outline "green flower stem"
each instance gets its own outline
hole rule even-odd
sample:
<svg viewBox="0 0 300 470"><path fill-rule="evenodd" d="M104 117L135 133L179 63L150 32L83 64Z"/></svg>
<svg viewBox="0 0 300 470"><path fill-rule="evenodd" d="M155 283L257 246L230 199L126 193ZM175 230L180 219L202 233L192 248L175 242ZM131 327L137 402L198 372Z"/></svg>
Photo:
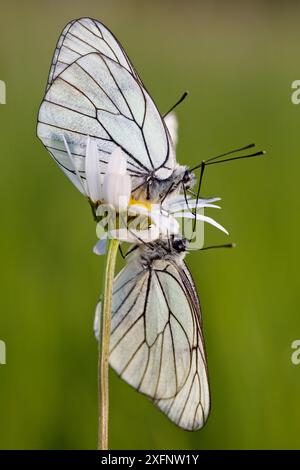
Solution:
<svg viewBox="0 0 300 470"><path fill-rule="evenodd" d="M108 450L108 426L109 404L109 355L110 333L112 299L112 297L114 275L117 253L119 245L119 241L114 239L109 239L105 274L104 287L102 303L102 309L100 325L100 332L99 351L98 374L99 404L99 417L98 440L98 450Z"/></svg>

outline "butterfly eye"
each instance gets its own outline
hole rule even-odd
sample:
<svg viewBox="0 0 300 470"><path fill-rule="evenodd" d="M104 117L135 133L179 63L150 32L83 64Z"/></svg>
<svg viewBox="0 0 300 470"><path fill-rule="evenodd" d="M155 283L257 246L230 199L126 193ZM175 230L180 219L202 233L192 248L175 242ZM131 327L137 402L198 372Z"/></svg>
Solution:
<svg viewBox="0 0 300 470"><path fill-rule="evenodd" d="M188 189L192 187L194 183L195 178L193 174L190 170L186 170L183 176L182 181L183 184L186 189Z"/></svg>
<svg viewBox="0 0 300 470"><path fill-rule="evenodd" d="M189 170L186 170L183 176L182 181L184 184L188 183L190 178L190 174Z"/></svg>
<svg viewBox="0 0 300 470"><path fill-rule="evenodd" d="M178 252L182 252L186 251L186 244L184 239L174 239L172 242L173 249Z"/></svg>

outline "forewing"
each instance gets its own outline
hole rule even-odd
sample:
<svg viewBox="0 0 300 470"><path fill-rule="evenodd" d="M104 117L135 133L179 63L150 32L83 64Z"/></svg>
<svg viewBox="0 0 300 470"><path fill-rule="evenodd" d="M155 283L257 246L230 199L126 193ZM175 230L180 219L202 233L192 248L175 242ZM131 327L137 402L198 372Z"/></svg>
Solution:
<svg viewBox="0 0 300 470"><path fill-rule="evenodd" d="M152 171L157 177L163 179L170 176L175 163L175 156L168 132L153 102L148 94L127 70L114 61L97 53L91 53L80 58L64 70L54 81L47 92L40 108L38 119L38 136L56 161L73 181L75 172L74 164L84 180L85 176L84 161L88 134L97 140L100 160L104 173L110 155L117 145L127 154L128 170L133 178L133 190L146 180ZM63 141L64 136L74 157L71 163Z"/></svg>
<svg viewBox="0 0 300 470"><path fill-rule="evenodd" d="M122 378L135 388L149 397L176 424L185 429L198 429L203 425L207 417L209 408L209 396L206 365L200 322L200 309L193 285L186 268L182 269L177 264L163 260L154 261L151 267L144 267L136 260L127 265L117 277L114 284L110 352L110 364Z"/></svg>
<svg viewBox="0 0 300 470"><path fill-rule="evenodd" d="M55 78L66 68L81 57L93 52L98 52L117 62L126 69L140 82L138 75L128 58L124 50L121 45L111 32L100 22L91 18L82 18L74 20L67 24L60 36L54 54L48 80L47 88L49 88Z"/></svg>

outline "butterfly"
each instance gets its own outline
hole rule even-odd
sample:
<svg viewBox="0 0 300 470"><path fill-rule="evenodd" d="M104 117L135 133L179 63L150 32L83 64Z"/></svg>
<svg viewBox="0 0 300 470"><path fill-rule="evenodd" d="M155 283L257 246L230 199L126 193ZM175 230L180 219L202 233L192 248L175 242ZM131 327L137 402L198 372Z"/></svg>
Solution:
<svg viewBox="0 0 300 470"><path fill-rule="evenodd" d="M201 428L207 419L210 407L210 399L206 359L202 329L201 310L194 283L184 260L187 249L187 241L179 236L173 236L167 239L136 246L127 253L125 266L115 278L113 290L110 347L110 364L119 376L140 392L144 394L177 425L186 430L196 430ZM97 306L94 327L95 334L99 339L99 326L101 311L100 301Z"/></svg>
<svg viewBox="0 0 300 470"><path fill-rule="evenodd" d="M135 197L158 202L181 188L190 189L195 181L195 176L188 168L177 163L175 154L176 134L176 122L170 114L164 120L122 47L112 33L101 22L88 18L82 18L70 22L63 30L56 47L49 76L45 95L39 110L37 132L39 138L57 163L77 188L82 192L82 185L78 183L78 175L85 181L84 161L86 150L87 135L95 139L98 146L100 163L104 170L112 152L119 146L126 155L128 171L133 181L132 192ZM70 161L70 152L75 160Z"/></svg>

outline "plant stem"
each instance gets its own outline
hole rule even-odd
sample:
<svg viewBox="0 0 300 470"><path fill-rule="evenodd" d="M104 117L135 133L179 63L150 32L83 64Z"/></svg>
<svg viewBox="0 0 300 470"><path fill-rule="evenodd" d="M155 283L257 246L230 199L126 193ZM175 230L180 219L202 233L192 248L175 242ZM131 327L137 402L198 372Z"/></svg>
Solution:
<svg viewBox="0 0 300 470"><path fill-rule="evenodd" d="M109 404L109 355L110 333L112 299L112 297L114 274L119 241L114 239L109 240L108 248L105 275L101 317L100 326L99 356L98 367L98 381L99 403L99 416L98 439L98 450L108 450L108 426Z"/></svg>

